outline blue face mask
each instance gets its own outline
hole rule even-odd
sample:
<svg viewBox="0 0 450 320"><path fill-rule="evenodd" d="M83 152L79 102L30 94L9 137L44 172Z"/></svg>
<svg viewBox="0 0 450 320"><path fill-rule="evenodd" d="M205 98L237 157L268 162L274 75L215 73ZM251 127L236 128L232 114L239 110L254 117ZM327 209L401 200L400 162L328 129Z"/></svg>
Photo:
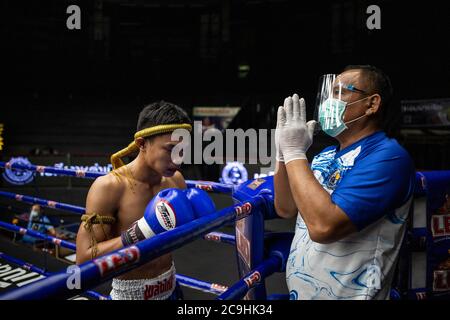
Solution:
<svg viewBox="0 0 450 320"><path fill-rule="evenodd" d="M348 128L347 125L348 124L358 120L367 115L367 113L357 118L347 122L343 122L343 116L346 107L366 99L370 97L368 97L349 103L339 99L333 98L328 98L319 106L318 119L322 129L324 132L334 138Z"/></svg>

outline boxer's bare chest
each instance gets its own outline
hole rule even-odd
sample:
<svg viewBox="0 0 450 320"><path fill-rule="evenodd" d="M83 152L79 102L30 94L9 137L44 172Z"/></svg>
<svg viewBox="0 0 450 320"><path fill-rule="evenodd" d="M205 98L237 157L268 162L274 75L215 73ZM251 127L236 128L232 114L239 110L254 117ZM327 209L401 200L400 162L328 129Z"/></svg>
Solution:
<svg viewBox="0 0 450 320"><path fill-rule="evenodd" d="M156 185L151 185L135 181L130 179L122 181L126 186L120 200L116 217L117 221L115 233L118 235L130 227L133 222L143 217L144 212L148 204L159 191L167 188L176 187L176 185L170 180L172 179L163 178L160 184Z"/></svg>
<svg viewBox="0 0 450 320"><path fill-rule="evenodd" d="M148 204L158 192L164 189L177 187L174 181L169 178L163 178L159 184L153 185L142 183L133 179L120 177L119 176L118 183L122 183L124 190L118 204L118 209L116 215L116 223L112 231L114 236L118 236L127 229L137 220L143 217L146 208ZM166 254L147 263L117 278L122 279L143 279L152 278L168 270L172 264L172 259L170 254Z"/></svg>

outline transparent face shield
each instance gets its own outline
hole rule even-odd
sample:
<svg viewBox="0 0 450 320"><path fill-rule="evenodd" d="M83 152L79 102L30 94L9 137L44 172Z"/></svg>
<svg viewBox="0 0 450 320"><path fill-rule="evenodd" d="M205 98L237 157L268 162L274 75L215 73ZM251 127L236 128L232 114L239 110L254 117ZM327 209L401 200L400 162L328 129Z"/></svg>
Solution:
<svg viewBox="0 0 450 320"><path fill-rule="evenodd" d="M333 74L327 74L320 77L314 113L314 119L319 123L316 126L316 131L322 130L332 136L336 135L343 131L346 127L343 121L343 114L348 102L355 102L364 97L367 93L351 84L350 79L344 79L341 75Z"/></svg>

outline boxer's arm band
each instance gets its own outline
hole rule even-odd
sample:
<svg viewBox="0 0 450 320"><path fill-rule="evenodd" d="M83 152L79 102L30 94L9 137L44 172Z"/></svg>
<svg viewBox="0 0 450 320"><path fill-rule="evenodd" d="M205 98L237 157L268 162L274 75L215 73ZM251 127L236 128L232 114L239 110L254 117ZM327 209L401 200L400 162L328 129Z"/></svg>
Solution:
<svg viewBox="0 0 450 320"><path fill-rule="evenodd" d="M98 251L97 244L97 240L94 233L93 229L93 225L98 224L100 225L106 239L110 239L104 228L104 224L111 225L115 223L116 219L110 216L103 216L93 212L94 213L86 214L82 215L81 220L84 223L84 227L90 235L91 258L94 259L97 255Z"/></svg>

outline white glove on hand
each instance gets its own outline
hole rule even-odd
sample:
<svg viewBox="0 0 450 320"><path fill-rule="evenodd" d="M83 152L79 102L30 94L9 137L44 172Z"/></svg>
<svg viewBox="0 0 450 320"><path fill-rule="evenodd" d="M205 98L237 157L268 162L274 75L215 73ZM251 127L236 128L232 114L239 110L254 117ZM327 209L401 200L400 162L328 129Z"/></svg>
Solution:
<svg viewBox="0 0 450 320"><path fill-rule="evenodd" d="M313 141L313 135L316 121L312 120L306 123L306 110L304 98L299 99L299 95L295 94L293 96L285 99L284 106L278 109L277 122L277 127L279 124L279 145L286 164L293 160L302 159L306 159L306 153Z"/></svg>
<svg viewBox="0 0 450 320"><path fill-rule="evenodd" d="M275 133L275 139L276 157L276 161L285 163L284 162L284 158L283 155L281 151L280 144L280 121L281 123L280 116L281 116L280 112L280 108L283 109L283 108L281 105L278 109L277 117L277 121Z"/></svg>

